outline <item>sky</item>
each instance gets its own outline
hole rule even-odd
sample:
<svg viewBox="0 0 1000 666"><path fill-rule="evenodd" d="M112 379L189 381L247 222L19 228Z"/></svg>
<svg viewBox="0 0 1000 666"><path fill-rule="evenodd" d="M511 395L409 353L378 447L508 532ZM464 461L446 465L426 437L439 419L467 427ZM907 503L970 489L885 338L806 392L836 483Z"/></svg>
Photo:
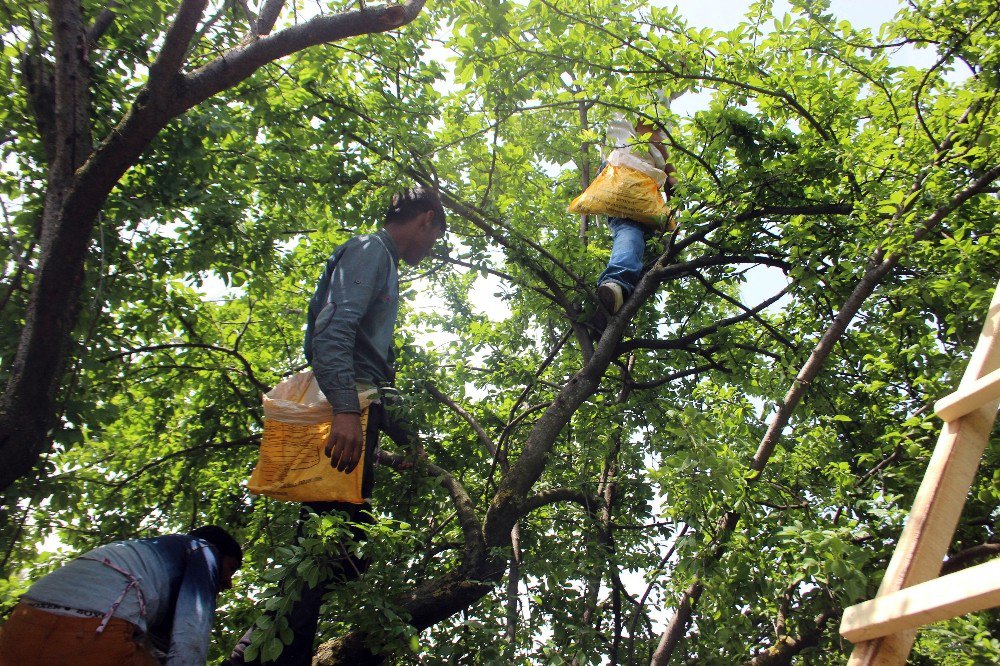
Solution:
<svg viewBox="0 0 1000 666"><path fill-rule="evenodd" d="M728 30L736 26L742 19L751 3L749 0L651 0L650 5L671 7L676 6L691 23L703 27L709 27ZM867 27L876 28L891 18L900 9L901 3L896 0L832 0L831 5L831 12L838 17L847 20L857 27ZM791 4L786 0L775 0L774 13L779 15L791 10Z"/></svg>

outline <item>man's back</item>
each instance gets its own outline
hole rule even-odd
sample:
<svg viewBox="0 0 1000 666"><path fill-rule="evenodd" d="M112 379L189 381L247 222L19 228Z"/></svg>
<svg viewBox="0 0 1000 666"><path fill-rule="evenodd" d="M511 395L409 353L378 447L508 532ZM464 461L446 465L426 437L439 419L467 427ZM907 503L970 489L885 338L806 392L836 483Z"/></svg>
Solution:
<svg viewBox="0 0 1000 666"><path fill-rule="evenodd" d="M88 663L121 666L132 663L148 663L152 641L167 654L167 664L203 664L207 661L209 636L218 590L228 584L233 571L239 566L239 547L234 540L224 560L208 540L192 535L170 535L153 538L112 543L87 552L36 582L26 593L8 622L0 630L0 665L23 664Z"/></svg>
<svg viewBox="0 0 1000 666"><path fill-rule="evenodd" d="M354 237L336 249L328 262L309 304L305 342L305 354L312 366L319 386L336 411L357 411L357 384L373 387L389 384L392 377L392 353L393 335L398 309L398 257L392 238L383 230L377 233Z"/></svg>

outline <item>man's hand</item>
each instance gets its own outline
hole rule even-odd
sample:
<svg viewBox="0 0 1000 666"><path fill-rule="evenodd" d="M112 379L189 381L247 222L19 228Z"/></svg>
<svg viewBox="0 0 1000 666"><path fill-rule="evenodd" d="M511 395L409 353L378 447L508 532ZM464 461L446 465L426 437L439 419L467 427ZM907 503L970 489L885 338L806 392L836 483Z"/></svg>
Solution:
<svg viewBox="0 0 1000 666"><path fill-rule="evenodd" d="M671 199L675 187L678 182L678 179L676 173L676 169L672 163L667 162L664 170L666 174L663 190L668 201Z"/></svg>
<svg viewBox="0 0 1000 666"><path fill-rule="evenodd" d="M407 452L402 462L397 469L402 470L413 468L418 461L424 461L428 460L428 456L422 444L418 443Z"/></svg>
<svg viewBox="0 0 1000 666"><path fill-rule="evenodd" d="M361 425L361 415L353 412L343 412L334 415L330 433L325 446L325 453L330 459L331 466L344 473L349 473L354 470L360 461L363 450L364 440Z"/></svg>

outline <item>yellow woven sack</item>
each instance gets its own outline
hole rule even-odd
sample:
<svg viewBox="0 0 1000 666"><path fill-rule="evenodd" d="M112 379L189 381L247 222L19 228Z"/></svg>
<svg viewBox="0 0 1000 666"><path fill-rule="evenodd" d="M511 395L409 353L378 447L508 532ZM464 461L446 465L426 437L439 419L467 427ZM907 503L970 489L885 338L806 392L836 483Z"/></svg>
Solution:
<svg viewBox="0 0 1000 666"><path fill-rule="evenodd" d="M631 219L656 229L661 229L669 225L669 210L660 193L658 185L653 179L637 170L629 167L608 164L592 182L586 190L572 201L568 209L570 213L614 216Z"/></svg>
<svg viewBox="0 0 1000 666"><path fill-rule="evenodd" d="M311 371L304 371L282 382L264 396L264 431L260 446L259 459L248 482L248 489L252 493L290 502L336 501L360 504L364 502L361 489L365 458L364 449L359 465L348 475L333 468L324 450L332 422L332 409L320 390ZM362 433L366 431L371 393L359 394L362 405Z"/></svg>

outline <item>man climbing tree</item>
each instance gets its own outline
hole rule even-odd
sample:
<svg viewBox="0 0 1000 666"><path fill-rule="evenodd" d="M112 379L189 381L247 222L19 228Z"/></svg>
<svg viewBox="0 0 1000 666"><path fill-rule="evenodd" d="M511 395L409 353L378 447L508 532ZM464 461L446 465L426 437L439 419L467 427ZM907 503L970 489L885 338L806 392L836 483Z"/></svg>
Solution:
<svg viewBox="0 0 1000 666"><path fill-rule="evenodd" d="M427 257L446 229L445 213L436 192L417 186L394 196L386 212L383 228L373 234L356 236L337 248L329 259L309 304L304 349L320 388L332 406L333 420L325 450L330 459L329 475L361 474L361 501L318 501L304 504L303 518L311 511L322 514L342 511L354 525L352 531L355 542L366 538L359 524L372 523L370 503L379 433L383 431L404 447L416 447L412 434L390 417L382 400L367 397L393 384L392 345L399 304L397 265L400 259L414 266ZM311 663L318 616L327 584L355 579L368 567L366 561L346 552L336 557L327 576L323 576L313 585L306 585L285 620L294 637L282 651L276 663L290 666ZM251 660L246 653L254 634L253 628L242 637L230 657L229 664L258 663L256 649Z"/></svg>
<svg viewBox="0 0 1000 666"><path fill-rule="evenodd" d="M162 35L148 34L149 44L109 48L110 62L100 63L98 44L110 33L138 30L145 11L157 16L161 10L113 2L91 19L81 2L50 2L48 15L40 18L34 5L3 6L5 23L33 36L23 48L21 74L32 117L20 127L38 135L44 148L45 195L31 248L38 247L38 257L18 341L0 399L0 453L9 461L0 472L0 491L31 472L40 455L48 449L47 432L54 425L57 399L79 314L90 240L94 226L111 193L169 123L217 93L235 86L266 64L303 49L357 35L394 29L411 22L423 8L423 0L319 16L305 23L271 33L286 3L273 0L261 3L260 16L246 11L247 36L234 45L229 39L241 26L218 32L212 29L221 16L207 18L208 0L184 0ZM104 108L95 89L109 82L101 78L103 64L117 70L119 53L124 50L145 51L155 43L160 50L140 68L149 72L143 84Z"/></svg>

